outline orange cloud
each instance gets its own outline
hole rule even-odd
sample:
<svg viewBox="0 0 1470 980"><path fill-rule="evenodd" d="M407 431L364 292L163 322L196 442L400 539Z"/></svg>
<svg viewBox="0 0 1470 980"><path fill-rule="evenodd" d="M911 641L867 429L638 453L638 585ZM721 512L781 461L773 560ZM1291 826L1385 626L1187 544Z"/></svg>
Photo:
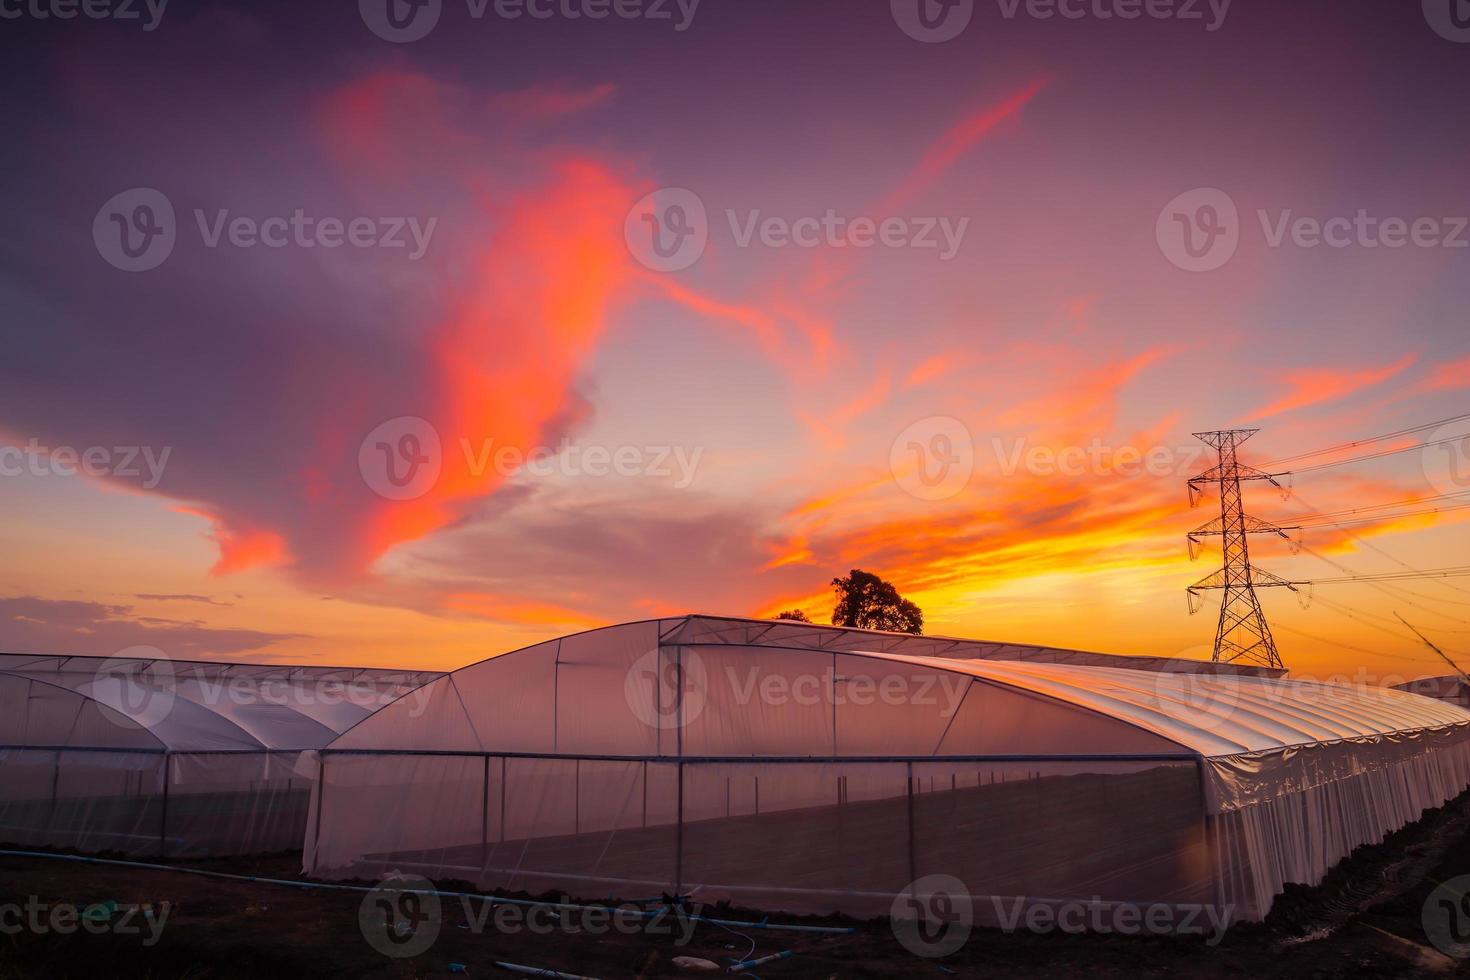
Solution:
<svg viewBox="0 0 1470 980"><path fill-rule="evenodd" d="M593 160L570 160L558 167L553 185L519 202L509 213L501 229L474 260L473 285L458 300L433 339L440 395L435 422L446 443L441 476L431 492L418 499L378 505L367 524L363 558L370 561L396 544L420 538L458 519L464 504L494 491L506 477L492 467L479 471L459 448L462 443L532 449L565 409L573 377L603 331L607 311L631 280L630 260L620 238L621 223L632 191Z"/></svg>
<svg viewBox="0 0 1470 980"><path fill-rule="evenodd" d="M859 566L873 569L938 607L963 605L971 594L1041 577L1113 570L1136 574L1182 565L1188 560L1180 538L1189 521L1182 483L1190 473L1147 475L1110 459L1081 474L1014 471L976 459L976 473L967 488L949 501L918 502L904 496L889 471L862 473L810 495L785 513L786 533L766 571L805 564L826 570ZM1026 445L1060 448L1097 438L1141 450L1180 441L1180 414L1175 412L1122 440L1109 440L1123 391L1147 370L1177 352L1174 346L1158 346L1042 386L1046 392L1031 403L1008 406L986 426L1006 425L1022 431ZM810 612L831 606L819 593L783 589L758 607L763 616L797 605ZM987 447L975 445L977 456Z"/></svg>
<svg viewBox="0 0 1470 980"><path fill-rule="evenodd" d="M500 594L463 592L449 594L444 601L444 608L456 612L464 613L503 624L539 627L552 627L568 632L589 629L608 624L566 607Z"/></svg>
<svg viewBox="0 0 1470 980"><path fill-rule="evenodd" d="M938 354L928 358L912 369L904 380L904 388L911 388L923 386L948 374L957 368L963 357L958 351L950 353Z"/></svg>
<svg viewBox="0 0 1470 980"><path fill-rule="evenodd" d="M800 418L829 449L841 448L845 441L843 429L862 416L883 405L888 401L892 388L891 378L887 371L883 371L865 388L848 401L839 405L824 417L805 412L797 412Z"/></svg>
<svg viewBox="0 0 1470 980"><path fill-rule="evenodd" d="M633 606L649 617L672 618L686 614L689 610L676 604L654 599L643 599L635 602Z"/></svg>
<svg viewBox="0 0 1470 980"><path fill-rule="evenodd" d="M1247 420L1252 421L1301 408L1336 400L1374 386L1406 370L1417 360L1417 355L1411 353L1392 364L1379 368L1369 368L1357 370L1342 370L1329 368L1304 370L1287 374L1285 378L1292 389L1288 394L1251 414Z"/></svg>
<svg viewBox="0 0 1470 980"><path fill-rule="evenodd" d="M759 307L726 303L707 296L677 281L672 276L646 271L640 273L641 281L659 291L667 298L687 307L693 311L709 318L734 323L752 332L767 355L775 356L783 353L786 344L774 317Z"/></svg>
<svg viewBox="0 0 1470 980"><path fill-rule="evenodd" d="M883 211L892 212L903 206L908 200L925 190L979 142L1003 123L1011 120L1049 85L1049 79L1040 78L995 104L977 111L961 119L929 148L919 163L887 200Z"/></svg>
<svg viewBox="0 0 1470 980"><path fill-rule="evenodd" d="M1024 426L1037 429L1053 426L1064 429L1066 434L1084 430L1097 433L1107 430L1113 423L1118 392L1144 370L1178 353L1180 348L1173 345L1159 345L1120 362L1104 363L1093 369L1077 373L1032 399L1012 405L998 415L994 423L1003 426ZM1062 364L1070 363L1070 357L1062 357L1060 350L1058 359Z"/></svg>
<svg viewBox="0 0 1470 980"><path fill-rule="evenodd" d="M1019 478L1003 489L1004 497L985 506L952 511L942 515L913 511L885 521L857 525L837 520L813 540L814 563L825 569L855 565L876 570L924 603L953 604L969 596L1040 577L1114 571L1133 575L1163 568L1184 567L1187 561L1176 527L1187 507L1172 484L1139 485L1134 481L1082 481L1063 487L1042 478ZM830 607L830 598L814 592L783 594L760 607L764 615L797 605L810 611Z"/></svg>
<svg viewBox="0 0 1470 980"><path fill-rule="evenodd" d="M1470 357L1437 365L1425 383L1426 390L1450 390L1470 387Z"/></svg>

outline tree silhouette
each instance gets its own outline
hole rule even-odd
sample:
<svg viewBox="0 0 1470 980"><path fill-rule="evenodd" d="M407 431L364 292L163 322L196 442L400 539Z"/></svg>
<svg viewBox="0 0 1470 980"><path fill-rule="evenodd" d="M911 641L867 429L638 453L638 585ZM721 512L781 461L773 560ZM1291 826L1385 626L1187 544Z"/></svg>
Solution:
<svg viewBox="0 0 1470 980"><path fill-rule="evenodd" d="M780 620L788 620L808 623L812 622L808 616L800 609L794 609L781 612L777 618Z"/></svg>
<svg viewBox="0 0 1470 980"><path fill-rule="evenodd" d="M918 634L922 633L923 613L912 601L903 598L892 584L871 573L858 569L852 569L847 577L833 578L832 583L838 596L831 620L834 625Z"/></svg>

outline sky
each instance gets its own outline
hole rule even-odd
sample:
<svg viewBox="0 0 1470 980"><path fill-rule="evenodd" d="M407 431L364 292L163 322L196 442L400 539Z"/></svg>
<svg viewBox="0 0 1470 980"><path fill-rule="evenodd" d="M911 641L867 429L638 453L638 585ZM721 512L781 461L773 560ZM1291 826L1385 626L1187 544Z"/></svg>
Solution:
<svg viewBox="0 0 1470 980"><path fill-rule="evenodd" d="M108 655L142 644L176 657L447 668L592 626L687 612L766 617L797 607L825 622L833 577L859 567L885 576L925 610L926 632L1123 653L1208 658L1216 607L1190 615L1184 588L1219 566L1218 548L1190 558L1184 535L1219 513L1213 495L1191 508L1185 482L1215 462L1193 431L1258 427L1241 458L1257 465L1465 414L1470 387L1470 234L1463 176L1470 161L1470 33L1446 3L1209 2L846 0L472 0L127 4L0 0L5 227L0 264L0 649ZM1305 464L1436 441L1429 447L1247 486L1247 509L1268 522L1351 512L1352 524L1253 540L1253 559L1291 581L1457 565L1470 534L1451 494L1470 491L1470 426L1459 420ZM1393 619L1399 611L1448 649L1470 650L1470 578L1262 590L1283 658L1296 675L1394 682L1445 668Z"/></svg>

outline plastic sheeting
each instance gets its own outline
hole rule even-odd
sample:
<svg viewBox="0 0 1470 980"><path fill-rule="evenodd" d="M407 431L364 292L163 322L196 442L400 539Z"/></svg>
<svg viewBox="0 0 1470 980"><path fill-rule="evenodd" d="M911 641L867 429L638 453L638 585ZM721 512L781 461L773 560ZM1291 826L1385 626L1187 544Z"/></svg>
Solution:
<svg viewBox="0 0 1470 980"><path fill-rule="evenodd" d="M11 748L0 748L0 840L16 846L68 848L94 852L117 852L127 854L159 854L164 813L164 755L160 752L120 752Z"/></svg>
<svg viewBox="0 0 1470 980"><path fill-rule="evenodd" d="M1211 820L1217 854L1218 901L1241 910L1244 918L1262 918L1287 882L1314 884L1359 844L1374 843L1461 793L1470 783L1470 728L1461 725L1307 745L1285 750L1207 759L1212 801L1217 812Z"/></svg>
<svg viewBox="0 0 1470 980"><path fill-rule="evenodd" d="M872 654L965 673L1086 709L1151 732L1208 757L1469 723L1470 715L1454 707L1392 689L1288 680L1267 676L1166 673L1038 663L945 662L931 659Z"/></svg>
<svg viewBox="0 0 1470 980"><path fill-rule="evenodd" d="M1444 676L1425 676L1395 686L1395 689L1433 698L1449 701L1462 707L1470 708L1470 681L1459 675L1448 675Z"/></svg>
<svg viewBox="0 0 1470 980"><path fill-rule="evenodd" d="M489 888L558 889L589 898L637 898L666 891L790 912L883 914L914 880L930 874L953 874L975 896L982 921L992 900L1221 906L1238 919L1260 919L1286 882L1314 883L1355 846L1375 841L1470 785L1470 713L1402 692L1285 681L1275 671L803 625L695 616L620 625L543 643L447 674L347 731L319 753L304 867L327 877L371 876L396 868Z"/></svg>
<svg viewBox="0 0 1470 980"><path fill-rule="evenodd" d="M79 693L137 721L174 750L222 749L303 748L321 746L379 708L441 674L431 671L183 661L166 659L85 657L0 654L0 674L22 677Z"/></svg>
<svg viewBox="0 0 1470 980"><path fill-rule="evenodd" d="M437 674L376 670L0 654L0 842L148 856L196 856L260 853L299 849L305 831L312 770L300 768L302 751L321 747L346 728Z"/></svg>

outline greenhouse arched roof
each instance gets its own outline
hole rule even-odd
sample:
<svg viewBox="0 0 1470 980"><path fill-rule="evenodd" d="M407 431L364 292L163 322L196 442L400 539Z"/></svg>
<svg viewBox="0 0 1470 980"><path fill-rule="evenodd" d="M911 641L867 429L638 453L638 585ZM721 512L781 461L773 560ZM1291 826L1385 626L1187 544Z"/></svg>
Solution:
<svg viewBox="0 0 1470 980"><path fill-rule="evenodd" d="M177 752L291 750L319 748L381 706L440 674L427 671L188 661L146 657L107 658L0 653L0 704L6 708L0 727L0 746L127 748Z"/></svg>
<svg viewBox="0 0 1470 980"><path fill-rule="evenodd" d="M412 704L394 703L364 720L328 746L329 750L506 752L651 757L919 758L1003 754L1166 754L1219 757L1470 724L1470 712L1398 691L1283 680L1279 672L1162 658L1137 658L1042 647L883 633L792 623L693 616L606 627L527 647L456 670L428 684ZM856 697L854 691L884 687L897 692L892 699ZM681 692L669 687L669 671L676 671Z"/></svg>

